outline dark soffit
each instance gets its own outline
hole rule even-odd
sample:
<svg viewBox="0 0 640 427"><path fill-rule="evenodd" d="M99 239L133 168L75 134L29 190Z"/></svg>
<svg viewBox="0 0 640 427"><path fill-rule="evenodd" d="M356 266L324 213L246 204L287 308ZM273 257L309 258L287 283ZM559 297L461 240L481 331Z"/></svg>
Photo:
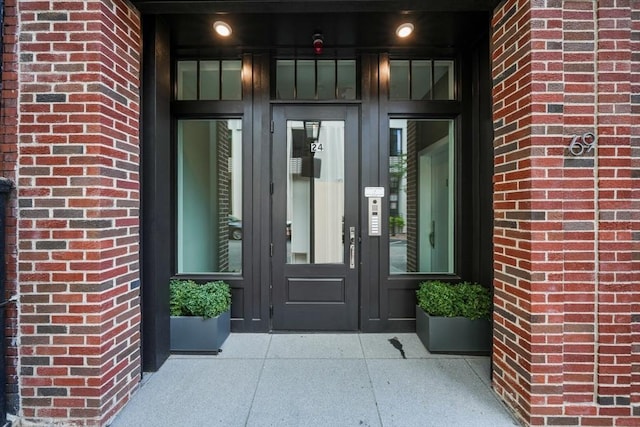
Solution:
<svg viewBox="0 0 640 427"><path fill-rule="evenodd" d="M501 0L348 0L217 0L212 1L202 0L130 0L142 13L237 13L251 11L255 13L310 13L334 11L347 12L401 12L405 11L428 12L492 11Z"/></svg>
<svg viewBox="0 0 640 427"><path fill-rule="evenodd" d="M326 51L356 47L360 50L396 50L422 48L441 49L458 48L473 43L479 36L488 33L490 25L490 14L486 12L413 12L404 14L372 12L362 13L327 13L284 14L246 13L180 15L171 15L170 22L173 45L180 48L194 48L210 46L216 46L221 49L230 48L250 50L274 47L299 49L303 55L305 49L311 54L312 37L315 32L322 33ZM216 36L212 29L213 22L221 18L233 27L233 34L226 40ZM414 33L408 39L400 39L395 36L395 30L400 22L411 21L415 27Z"/></svg>

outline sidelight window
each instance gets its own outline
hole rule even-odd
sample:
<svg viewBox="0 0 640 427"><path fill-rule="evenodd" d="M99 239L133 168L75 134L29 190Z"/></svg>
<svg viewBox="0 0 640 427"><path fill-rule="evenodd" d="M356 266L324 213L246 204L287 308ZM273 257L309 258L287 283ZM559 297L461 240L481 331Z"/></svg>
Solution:
<svg viewBox="0 0 640 427"><path fill-rule="evenodd" d="M393 119L390 122L389 139L389 242L390 274L417 273L453 273L454 251L454 155L453 120L421 120Z"/></svg>
<svg viewBox="0 0 640 427"><path fill-rule="evenodd" d="M240 119L224 120L178 120L177 157L177 273L240 273L242 256L242 174L241 151L242 128Z"/></svg>

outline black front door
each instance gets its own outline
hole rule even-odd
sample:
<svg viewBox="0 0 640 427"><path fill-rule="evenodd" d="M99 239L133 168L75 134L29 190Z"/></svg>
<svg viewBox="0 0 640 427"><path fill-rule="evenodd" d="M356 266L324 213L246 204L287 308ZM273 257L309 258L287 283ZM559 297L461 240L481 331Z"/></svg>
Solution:
<svg viewBox="0 0 640 427"><path fill-rule="evenodd" d="M277 330L320 330L333 331L358 329L359 226L358 221L359 199L358 194L358 154L359 150L358 107L350 106L273 106L274 131L272 141L272 171L273 181L272 204L272 329Z"/></svg>

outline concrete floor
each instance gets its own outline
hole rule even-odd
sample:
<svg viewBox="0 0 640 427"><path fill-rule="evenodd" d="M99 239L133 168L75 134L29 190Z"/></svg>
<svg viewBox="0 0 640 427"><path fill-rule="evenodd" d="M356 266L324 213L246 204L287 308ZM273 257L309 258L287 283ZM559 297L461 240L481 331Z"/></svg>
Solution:
<svg viewBox="0 0 640 427"><path fill-rule="evenodd" d="M206 426L381 426L510 427L518 425L490 388L489 357L434 355L427 352L415 334L234 334L227 339L220 355L192 356L172 355L157 373L145 375L140 389L112 423L111 427ZM389 340L395 337L401 343L406 359Z"/></svg>

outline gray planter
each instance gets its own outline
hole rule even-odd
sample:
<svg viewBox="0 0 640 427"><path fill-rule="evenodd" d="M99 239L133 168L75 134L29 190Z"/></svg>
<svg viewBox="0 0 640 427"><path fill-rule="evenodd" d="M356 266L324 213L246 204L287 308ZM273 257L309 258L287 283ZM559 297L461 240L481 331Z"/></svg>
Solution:
<svg viewBox="0 0 640 427"><path fill-rule="evenodd" d="M439 353L481 354L486 355L490 354L492 333L490 321L485 319L472 320L461 317L437 317L429 315L416 305L416 332L423 344L430 352Z"/></svg>
<svg viewBox="0 0 640 427"><path fill-rule="evenodd" d="M230 332L230 310L216 317L208 319L204 319L200 317L172 316L170 319L170 351L180 353L187 352L210 353L217 354Z"/></svg>

